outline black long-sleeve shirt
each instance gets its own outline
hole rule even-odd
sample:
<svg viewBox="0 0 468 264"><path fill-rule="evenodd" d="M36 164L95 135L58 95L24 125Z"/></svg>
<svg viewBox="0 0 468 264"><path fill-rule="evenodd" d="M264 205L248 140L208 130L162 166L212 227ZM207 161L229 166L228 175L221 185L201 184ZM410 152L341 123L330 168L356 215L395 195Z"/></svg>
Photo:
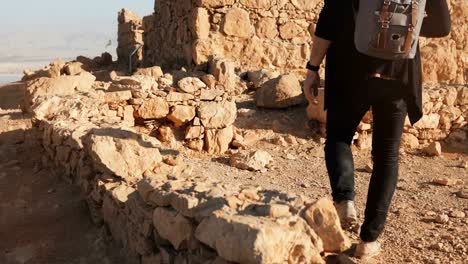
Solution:
<svg viewBox="0 0 468 264"><path fill-rule="evenodd" d="M325 96L325 108L336 102L332 99L340 97L351 98L362 85L360 83L372 73L379 73L400 80L404 83L405 100L408 107L408 112L411 123L417 122L422 116L422 78L421 59L418 45L414 59L386 60L371 57L358 52L355 47L354 40L354 19L352 1L358 7L358 0L347 1L339 0L325 0L325 4L320 14L315 33L316 36L331 41L326 57ZM426 37L443 37L449 34L451 25L449 12L446 0L427 0L426 7L427 16L423 22L420 35Z"/></svg>

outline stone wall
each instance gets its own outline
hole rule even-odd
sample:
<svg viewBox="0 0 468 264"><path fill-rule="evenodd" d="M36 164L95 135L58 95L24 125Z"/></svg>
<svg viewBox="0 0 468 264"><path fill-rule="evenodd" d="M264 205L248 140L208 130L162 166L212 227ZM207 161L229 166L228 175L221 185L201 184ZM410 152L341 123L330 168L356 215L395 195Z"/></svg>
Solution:
<svg viewBox="0 0 468 264"><path fill-rule="evenodd" d="M156 138L140 132L138 125L141 120L148 129L162 133L157 123L171 122L174 128L186 126L186 135L192 135L191 129L195 128L195 139L205 138L206 151L222 152L221 148L228 147L233 135L232 123L236 116L236 108L231 101L214 89L205 89L206 84L195 77L185 77L183 72L173 75L163 74L158 67L141 69L130 77L114 77L112 82L96 81L92 74L83 70L79 62L69 62L55 66L73 68L73 74L68 73L55 77L36 77L27 82L24 109L32 114L35 126L41 133L40 143L44 149L43 163L54 163L64 178L80 187L89 207L93 221L98 225L104 225L115 241L123 246L136 263L314 263L325 263L321 254L325 252L340 252L350 246L350 241L341 229L332 201L325 199L314 201L305 197L273 190L267 190L251 185L240 185L216 181L202 171L195 171L187 165L175 149L169 149ZM174 82L178 84L177 92L172 86Z"/></svg>
<svg viewBox="0 0 468 264"><path fill-rule="evenodd" d="M122 9L118 15L118 46L117 50L118 60L120 64L128 66L129 64L129 57L135 49L139 46L144 44L143 39L143 23L141 18L136 14L126 9ZM143 58L143 48L134 56L133 67L135 68L141 66Z"/></svg>
<svg viewBox="0 0 468 264"><path fill-rule="evenodd" d="M439 141L446 140L447 143L462 144L466 144L468 140L468 90L466 86L446 85L432 87L425 87L423 94L423 118L412 127L408 118L405 120L404 133L402 139L402 144L404 148L411 149L417 149L435 141ZM372 114L370 110L363 118L358 127L354 140L355 145L360 149L370 149L372 144ZM316 101L310 103L307 109L308 117L312 120L316 120L322 124L322 127L326 122L326 112L322 110L324 102L323 97L324 90L320 88L319 93L320 95Z"/></svg>
<svg viewBox="0 0 468 264"><path fill-rule="evenodd" d="M144 18L145 66L161 65L166 69L195 64L204 64L213 55L235 60L243 71L265 69L273 69L282 72L303 72L303 67L310 54L311 40L323 1L319 0L277 0L273 1L231 0L156 0L155 13ZM467 42L466 35L468 24L466 14L468 10L468 3L463 0L451 0L452 32L448 37L441 39L422 39L421 44L425 81L434 83L441 82L463 84L468 82Z"/></svg>

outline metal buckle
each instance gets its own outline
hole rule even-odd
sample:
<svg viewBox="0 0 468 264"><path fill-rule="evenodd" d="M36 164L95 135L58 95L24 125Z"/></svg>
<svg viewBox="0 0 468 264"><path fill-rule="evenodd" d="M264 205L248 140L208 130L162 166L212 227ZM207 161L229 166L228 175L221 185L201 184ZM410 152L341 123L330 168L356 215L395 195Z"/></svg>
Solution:
<svg viewBox="0 0 468 264"><path fill-rule="evenodd" d="M381 20L381 25L382 23L381 28L383 28L388 29L389 27L390 22L386 20L382 21Z"/></svg>

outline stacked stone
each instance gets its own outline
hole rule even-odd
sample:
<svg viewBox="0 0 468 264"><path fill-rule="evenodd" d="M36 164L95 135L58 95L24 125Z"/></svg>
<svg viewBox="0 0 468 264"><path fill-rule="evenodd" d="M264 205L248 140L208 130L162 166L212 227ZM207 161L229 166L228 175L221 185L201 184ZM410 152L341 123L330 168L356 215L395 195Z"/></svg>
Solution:
<svg viewBox="0 0 468 264"><path fill-rule="evenodd" d="M203 0L199 1L181 0L177 1L157 0L154 14L144 19L149 23L144 23L145 39L145 63L149 65L164 65L168 67L187 65L191 63L200 64L208 62L210 56L218 56L236 61L245 69L254 69L276 67L284 71L296 70L302 68L309 55L311 37L317 17L322 5L322 1L287 0L281 1L223 0Z"/></svg>
<svg viewBox="0 0 468 264"><path fill-rule="evenodd" d="M167 69L178 69L182 66L188 65L192 62L191 55L191 51L194 39L190 29L191 21L191 11L193 8L192 0L182 0L162 1L156 0L154 14L148 16L143 19L145 48L144 51L144 62L146 66L159 65Z"/></svg>
<svg viewBox="0 0 468 264"><path fill-rule="evenodd" d="M407 147L414 148L429 143L446 139L449 143L453 141L462 143L467 140L467 133L468 101L468 88L464 86L442 86L440 87L426 89L423 93L423 111L424 115L421 120L412 127L407 120L405 128Z"/></svg>
<svg viewBox="0 0 468 264"><path fill-rule="evenodd" d="M144 45L143 38L143 22L141 18L137 15L126 9L122 9L118 15L118 46L117 50L118 60L120 64L129 65L129 57L136 48ZM134 60L134 68L135 68L141 65L143 57L143 49L139 49L141 50L135 55Z"/></svg>
<svg viewBox="0 0 468 264"><path fill-rule="evenodd" d="M75 76L62 76L56 79L44 77L36 79L28 83L26 107L33 115L35 124L41 132L41 143L45 151L44 163L53 162L61 171L60 175L79 186L88 203L93 220L98 225L105 225L115 241L119 243L140 263L226 263L230 261L240 263L324 263L321 252L339 252L349 247L351 243L341 229L337 214L331 201L323 199L312 204L307 198L289 193L267 190L254 186L241 186L214 181L202 172L195 172L179 158L160 154L161 143L155 138L136 133L122 124L126 117L126 108L136 106L137 118L166 118L176 126L187 126L187 132L197 128L196 117L205 132L205 143L219 145L222 140L220 135L232 129L232 121L235 117L235 105L213 89L207 89L201 80L193 77L177 77L178 89L155 90L154 76L161 73L157 68L139 70L136 76L116 79L111 83L95 83L85 75L77 87ZM169 79L169 75L160 75L161 79ZM189 98L182 101L167 98ZM182 118L186 113L190 113L189 118ZM195 108L186 112L188 106Z"/></svg>
<svg viewBox="0 0 468 264"><path fill-rule="evenodd" d="M109 107L108 116L119 116L132 123L136 117L137 123L143 124L150 130L149 134L156 134L161 141L166 142L172 147L177 147L177 135L182 133L188 147L198 151L206 150L209 154L218 153L224 153L229 147L233 139L233 124L236 118L237 110L235 102L224 90L218 88L214 85L215 77L209 74L201 74L200 78L192 76L186 72L180 71L174 75L168 74L163 74L160 68L156 66L151 68L139 69L135 75L130 77L119 77L114 80L105 93L107 103Z"/></svg>
<svg viewBox="0 0 468 264"><path fill-rule="evenodd" d="M445 140L449 143L463 142L467 140L467 122L466 118L468 115L468 88L465 86L449 85L443 85L435 87L426 87L423 93L423 118L412 127L408 118L405 121L404 133L402 139L402 147L410 149L418 148L426 145L431 142ZM355 145L360 149L370 149L372 145L372 115L369 111L363 118L358 127L354 140ZM326 113L323 109L324 105L324 90L320 88L319 95L316 101L310 103L307 109L307 114L310 119L319 121L322 125L326 123Z"/></svg>
<svg viewBox="0 0 468 264"><path fill-rule="evenodd" d="M167 68L189 65L193 62L198 65L207 62L210 56L218 56L236 61L243 70L276 69L282 73L289 72L303 72L303 67L309 58L311 39L323 2L319 0L279 0L275 1L233 0L156 0L155 13L145 18L144 28L146 45L144 59L146 65L162 65ZM467 83L467 63L465 58L467 46L466 36L467 18L463 15L468 9L467 1L451 0L452 31L449 37L441 39L421 39L421 53L423 58L425 81L434 83L443 82L459 84Z"/></svg>

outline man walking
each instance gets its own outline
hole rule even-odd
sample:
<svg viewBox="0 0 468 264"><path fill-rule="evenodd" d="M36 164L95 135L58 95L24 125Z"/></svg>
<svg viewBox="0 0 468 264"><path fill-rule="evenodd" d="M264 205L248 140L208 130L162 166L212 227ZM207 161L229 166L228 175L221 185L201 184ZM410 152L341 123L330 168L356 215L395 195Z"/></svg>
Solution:
<svg viewBox="0 0 468 264"><path fill-rule="evenodd" d="M325 83L325 107L327 111L327 132L325 148L326 163L336 208L343 226L357 222L357 216L354 204L354 165L350 146L357 127L366 112L372 108L373 124L372 158L374 166L370 181L364 219L360 235L361 240L356 249L356 257L368 257L380 253L380 245L377 240L383 230L388 212L398 179L398 170L399 148L404 122L408 114L412 125L422 117L422 96L421 63L418 45L414 59L405 59L389 60L372 57L361 53L356 50L354 35L355 31L355 10L359 5L358 0L325 0L325 4L320 14L313 40L313 45L310 60L307 66L309 70L303 87L306 97L310 100L317 96L320 79L318 72L319 67L326 54ZM443 37L450 33L450 17L446 0L427 0L426 7L427 16L424 20L420 35L427 37ZM402 4L411 1L395 0L384 0L388 3L392 2Z"/></svg>

